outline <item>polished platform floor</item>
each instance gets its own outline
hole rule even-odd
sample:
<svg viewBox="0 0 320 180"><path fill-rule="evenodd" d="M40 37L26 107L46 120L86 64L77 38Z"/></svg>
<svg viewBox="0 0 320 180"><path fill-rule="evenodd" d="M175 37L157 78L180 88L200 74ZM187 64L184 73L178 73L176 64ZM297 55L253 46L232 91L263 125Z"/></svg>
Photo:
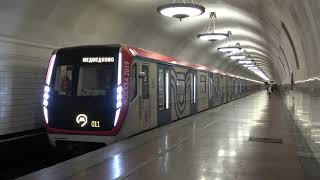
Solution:
<svg viewBox="0 0 320 180"><path fill-rule="evenodd" d="M290 115L280 97L273 96L270 100L264 91L199 114L153 130L89 153L54 166L20 178L23 179L76 179L110 179L153 180L175 179L180 180L279 180L304 180L304 171L299 160L289 124L291 123ZM250 138L279 138L279 143L249 141ZM271 139L261 139L270 141Z"/></svg>

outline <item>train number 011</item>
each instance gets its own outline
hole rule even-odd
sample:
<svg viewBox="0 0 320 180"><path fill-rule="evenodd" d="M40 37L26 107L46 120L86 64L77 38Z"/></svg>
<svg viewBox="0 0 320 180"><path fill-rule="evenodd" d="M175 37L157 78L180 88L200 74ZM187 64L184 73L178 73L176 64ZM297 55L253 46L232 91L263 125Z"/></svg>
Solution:
<svg viewBox="0 0 320 180"><path fill-rule="evenodd" d="M100 121L91 121L91 127L96 128L100 128Z"/></svg>

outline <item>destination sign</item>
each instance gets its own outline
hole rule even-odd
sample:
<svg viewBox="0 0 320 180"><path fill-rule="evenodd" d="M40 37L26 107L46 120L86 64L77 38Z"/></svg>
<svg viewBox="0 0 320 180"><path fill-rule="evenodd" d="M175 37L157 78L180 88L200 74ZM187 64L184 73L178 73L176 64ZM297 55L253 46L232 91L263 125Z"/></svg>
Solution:
<svg viewBox="0 0 320 180"><path fill-rule="evenodd" d="M115 58L113 57L83 57L82 60L83 63L111 63L115 62Z"/></svg>

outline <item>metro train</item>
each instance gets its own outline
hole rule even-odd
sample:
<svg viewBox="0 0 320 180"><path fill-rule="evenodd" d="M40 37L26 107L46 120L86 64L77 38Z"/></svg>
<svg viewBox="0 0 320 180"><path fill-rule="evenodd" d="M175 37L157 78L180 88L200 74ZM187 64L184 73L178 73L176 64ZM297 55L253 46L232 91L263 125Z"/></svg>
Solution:
<svg viewBox="0 0 320 180"><path fill-rule="evenodd" d="M215 69L211 69L197 64L189 64L161 54L137 48L121 45L90 45L64 48L55 50L50 59L45 83L43 99L43 109L45 124L50 142L54 145L58 142L97 142L107 144L166 124L198 113L214 107L248 95L264 88L263 83L234 76Z"/></svg>

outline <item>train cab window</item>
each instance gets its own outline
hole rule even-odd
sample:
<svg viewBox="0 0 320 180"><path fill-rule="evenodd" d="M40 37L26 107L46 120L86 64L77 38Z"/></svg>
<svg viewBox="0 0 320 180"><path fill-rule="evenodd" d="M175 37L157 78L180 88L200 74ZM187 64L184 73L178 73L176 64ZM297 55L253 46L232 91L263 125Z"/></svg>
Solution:
<svg viewBox="0 0 320 180"><path fill-rule="evenodd" d="M131 79L130 84L130 101L131 101L136 97L137 93L137 66L135 63L132 67Z"/></svg>
<svg viewBox="0 0 320 180"><path fill-rule="evenodd" d="M185 74L183 73L177 73L177 95L184 95L185 93Z"/></svg>
<svg viewBox="0 0 320 180"><path fill-rule="evenodd" d="M114 75L112 66L104 65L80 65L77 93L78 96L103 96L107 94L105 93L112 91L113 80Z"/></svg>
<svg viewBox="0 0 320 180"><path fill-rule="evenodd" d="M144 79L143 77L143 82L142 95L143 99L149 99L149 67L146 65L142 65L142 72L146 73L145 74Z"/></svg>
<svg viewBox="0 0 320 180"><path fill-rule="evenodd" d="M206 82L207 84L206 80L206 76L202 75L200 77L200 93L206 93Z"/></svg>
<svg viewBox="0 0 320 180"><path fill-rule="evenodd" d="M60 95L62 95L71 96L72 92L72 85L73 77L72 79L73 70L73 66L71 65L65 65L57 67L56 76L55 87L55 91Z"/></svg>
<svg viewBox="0 0 320 180"><path fill-rule="evenodd" d="M163 69L159 69L158 74L158 104L159 110L164 110L165 108L165 84L164 75L164 71Z"/></svg>

